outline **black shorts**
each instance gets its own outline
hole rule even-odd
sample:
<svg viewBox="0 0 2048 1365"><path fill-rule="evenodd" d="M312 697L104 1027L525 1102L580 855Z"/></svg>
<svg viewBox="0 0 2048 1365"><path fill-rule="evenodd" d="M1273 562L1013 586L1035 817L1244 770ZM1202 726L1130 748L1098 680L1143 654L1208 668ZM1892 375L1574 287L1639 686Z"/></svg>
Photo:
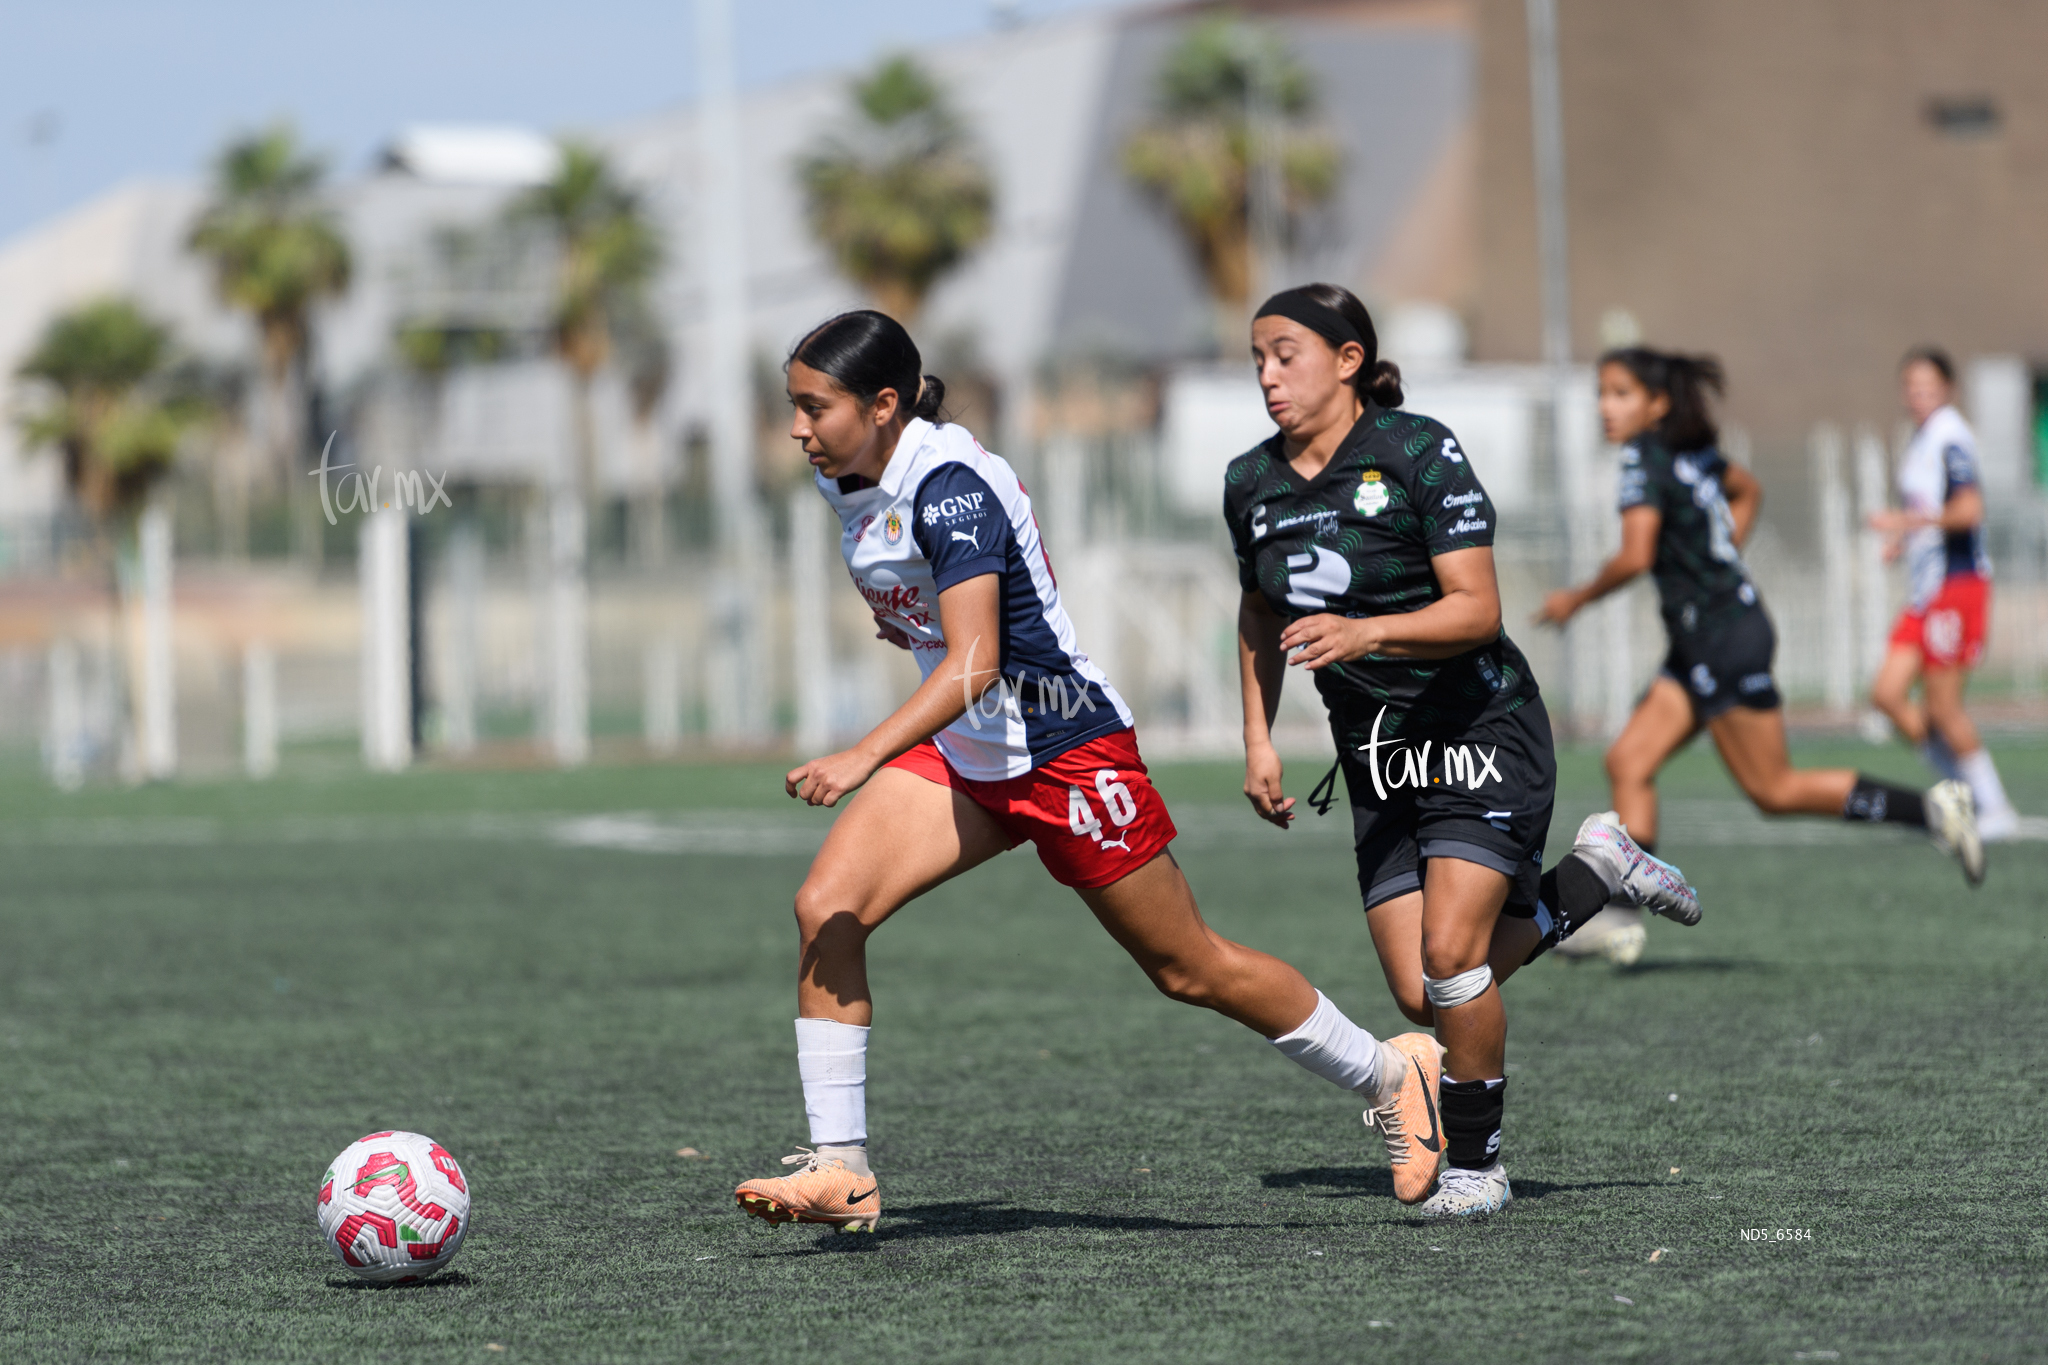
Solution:
<svg viewBox="0 0 2048 1365"><path fill-rule="evenodd" d="M1776 641L1774 628L1766 612L1759 605L1724 623L1684 633L1672 630L1670 647L1660 672L1682 686L1691 702L1696 723L1702 726L1736 706L1760 710L1775 710L1783 704L1771 673Z"/></svg>
<svg viewBox="0 0 2048 1365"><path fill-rule="evenodd" d="M1536 912L1543 851L1553 810L1556 770L1550 723L1540 697L1512 711L1449 736L1416 735L1379 743L1375 756L1339 747L1353 817L1359 883L1366 910L1422 887L1422 862L1433 857L1453 858L1494 868L1511 879L1506 913L1527 918Z"/></svg>

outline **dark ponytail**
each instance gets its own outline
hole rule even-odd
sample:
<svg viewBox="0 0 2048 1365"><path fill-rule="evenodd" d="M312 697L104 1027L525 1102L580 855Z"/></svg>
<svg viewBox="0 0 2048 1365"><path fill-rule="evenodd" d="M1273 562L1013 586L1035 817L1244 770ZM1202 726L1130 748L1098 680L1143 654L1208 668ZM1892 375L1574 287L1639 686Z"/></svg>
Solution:
<svg viewBox="0 0 2048 1365"><path fill-rule="evenodd" d="M798 361L821 372L866 407L872 405L884 390L894 390L901 412L942 425L945 385L938 377L922 374L920 353L906 330L894 319L875 310L857 310L835 316L812 330L793 347L784 365Z"/></svg>
<svg viewBox="0 0 2048 1365"><path fill-rule="evenodd" d="M1674 451L1683 452L1708 448L1718 441L1718 428L1711 411L1709 393L1720 396L1725 390L1724 370L1715 356L1660 352L1640 345L1611 350L1600 356L1599 366L1617 365L1625 369L1653 395L1660 394L1668 399L1670 408L1655 430L1658 437Z"/></svg>
<svg viewBox="0 0 2048 1365"><path fill-rule="evenodd" d="M1398 408L1405 399L1398 365L1379 357L1376 328L1368 310L1352 292L1339 285L1316 283L1281 291L1268 299L1255 316L1279 315L1287 317L1318 333L1337 351L1348 342L1357 342L1364 352L1363 362L1350 382L1360 399L1387 408Z"/></svg>

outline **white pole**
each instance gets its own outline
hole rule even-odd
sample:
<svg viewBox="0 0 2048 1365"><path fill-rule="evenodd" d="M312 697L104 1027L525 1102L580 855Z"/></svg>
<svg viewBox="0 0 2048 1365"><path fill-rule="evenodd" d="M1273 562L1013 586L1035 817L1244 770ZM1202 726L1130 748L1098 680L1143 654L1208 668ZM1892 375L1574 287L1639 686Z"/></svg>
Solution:
<svg viewBox="0 0 2048 1365"><path fill-rule="evenodd" d="M399 771L411 760L406 512L387 506L372 512L363 520L358 549L362 620L362 744L365 764L375 771Z"/></svg>
<svg viewBox="0 0 2048 1365"><path fill-rule="evenodd" d="M268 644L250 642L243 647L243 756L245 773L252 779L264 779L274 774L278 764L278 737L279 725L276 656Z"/></svg>
<svg viewBox="0 0 2048 1365"><path fill-rule="evenodd" d="M698 254L707 305L706 383L711 396L710 471L720 553L720 574L712 649L714 670L732 675L726 684L711 688L713 734L731 743L760 739L767 725L757 608L765 587L759 568L762 533L754 491L752 409L746 282L747 261L731 0L694 0L700 83L699 147L702 181L696 207L700 240Z"/></svg>
<svg viewBox="0 0 2048 1365"><path fill-rule="evenodd" d="M60 638L51 643L48 661L48 682L49 688L46 743L46 763L53 784L61 791L75 791L83 785L85 770L85 700L78 646L70 638Z"/></svg>
<svg viewBox="0 0 2048 1365"><path fill-rule="evenodd" d="M451 534L447 551L453 615L449 636L447 691L442 710L442 740L451 754L473 753L477 742L476 705L478 684L484 566L484 549L481 537L472 525L459 524Z"/></svg>
<svg viewBox="0 0 2048 1365"><path fill-rule="evenodd" d="M1570 363L1571 349L1564 150L1556 7L1555 0L1526 0L1538 243L1542 300L1542 333L1544 362L1559 369Z"/></svg>
<svg viewBox="0 0 2048 1365"><path fill-rule="evenodd" d="M550 491L547 603L548 653L545 664L549 672L548 705L548 739L550 756L560 766L577 766L587 761L590 754L589 701L589 600L585 546L586 522L583 500L572 484L565 482Z"/></svg>
<svg viewBox="0 0 2048 1365"><path fill-rule="evenodd" d="M832 671L828 593L830 582L827 558L832 549L827 508L807 479L791 491L789 510L789 565L792 617L792 659L795 673L797 712L795 743L800 756L815 756L824 753L831 737Z"/></svg>
<svg viewBox="0 0 2048 1365"><path fill-rule="evenodd" d="M1853 565L1848 523L1850 503L1844 476L1844 441L1841 429L1825 422L1814 429L1811 446L1818 495L1819 541L1822 556L1824 681L1826 706L1837 714L1847 714L1853 704L1855 685L1854 621L1852 591Z"/></svg>
<svg viewBox="0 0 2048 1365"><path fill-rule="evenodd" d="M1576 583L1592 577L1602 559L1602 547L1619 539L1618 519L1613 512L1612 485L1599 476L1600 434L1596 402L1589 385L1572 385L1569 367L1554 367L1552 427L1567 541L1564 566L1569 580ZM1582 731L1608 729L1612 680L1605 653L1613 644L1617 628L1612 606L1577 616L1565 633L1569 712L1575 727Z"/></svg>
<svg viewBox="0 0 2048 1365"><path fill-rule="evenodd" d="M672 753L680 746L681 681L681 652L673 639L661 638L647 642L643 655L643 737L648 750L660 754Z"/></svg>
<svg viewBox="0 0 2048 1365"><path fill-rule="evenodd" d="M151 780L165 780L174 775L177 764L175 701L175 665L172 611L172 523L169 507L157 500L142 512L138 527L142 614L140 726L143 774Z"/></svg>
<svg viewBox="0 0 2048 1365"><path fill-rule="evenodd" d="M1542 326L1542 355L1549 372L1549 436L1559 482L1567 549L1565 571L1574 583L1586 574L1586 528L1582 520L1586 469L1566 432L1565 408L1572 351L1564 148L1556 0L1525 0ZM1567 669L1570 689L1569 710L1575 720L1596 715L1598 682L1585 667ZM1567 628L1564 641L1567 658L1586 660L1591 654L1598 622L1584 618Z"/></svg>
<svg viewBox="0 0 2048 1365"><path fill-rule="evenodd" d="M1859 683L1866 689L1875 679L1886 651L1891 612L1880 535L1870 525L1870 518L1887 506L1887 476L1884 446L1878 432L1867 426L1859 429L1855 443L1857 586L1859 639L1858 660Z"/></svg>
<svg viewBox="0 0 2048 1365"><path fill-rule="evenodd" d="M1045 494L1043 500L1033 499L1048 552L1057 567L1061 555L1076 556L1088 549L1086 514L1087 453L1080 436L1065 432L1048 438L1043 447L1041 484Z"/></svg>

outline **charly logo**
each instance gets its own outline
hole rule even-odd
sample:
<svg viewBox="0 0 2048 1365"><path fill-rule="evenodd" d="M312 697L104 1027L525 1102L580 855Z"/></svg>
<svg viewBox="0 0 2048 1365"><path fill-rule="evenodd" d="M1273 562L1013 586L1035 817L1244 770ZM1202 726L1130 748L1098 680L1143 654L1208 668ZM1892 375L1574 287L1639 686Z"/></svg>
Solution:
<svg viewBox="0 0 2048 1365"><path fill-rule="evenodd" d="M893 507L887 514L883 524L883 537L886 544L893 547L900 543L903 535L904 525L899 513Z"/></svg>
<svg viewBox="0 0 2048 1365"><path fill-rule="evenodd" d="M1367 745L1358 750L1365 758L1377 797L1385 802L1390 791L1404 787L1425 788L1434 785L1455 786L1462 782L1467 790L1476 790L1489 781L1502 780L1496 764L1498 746L1447 744L1436 754L1440 769L1432 773L1432 751L1435 741L1423 741L1418 747L1400 739L1381 740L1381 730L1387 708L1383 705L1375 719Z"/></svg>
<svg viewBox="0 0 2048 1365"><path fill-rule="evenodd" d="M1359 513L1369 518L1377 517L1389 504L1391 497L1380 470L1368 470L1361 477L1361 482L1354 495L1354 506Z"/></svg>

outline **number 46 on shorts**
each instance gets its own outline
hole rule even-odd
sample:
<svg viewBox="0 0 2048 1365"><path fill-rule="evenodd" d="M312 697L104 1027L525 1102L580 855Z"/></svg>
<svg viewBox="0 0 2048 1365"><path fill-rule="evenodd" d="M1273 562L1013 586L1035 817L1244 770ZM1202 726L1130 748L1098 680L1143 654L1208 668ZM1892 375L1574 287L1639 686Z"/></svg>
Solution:
<svg viewBox="0 0 2048 1365"><path fill-rule="evenodd" d="M1119 828L1129 825L1137 816L1136 805L1126 785L1118 780L1119 770L1101 769L1095 774L1094 785L1112 824ZM1071 832L1077 836L1088 836L1099 843L1105 841L1102 824L1079 785L1070 785L1068 818Z"/></svg>

